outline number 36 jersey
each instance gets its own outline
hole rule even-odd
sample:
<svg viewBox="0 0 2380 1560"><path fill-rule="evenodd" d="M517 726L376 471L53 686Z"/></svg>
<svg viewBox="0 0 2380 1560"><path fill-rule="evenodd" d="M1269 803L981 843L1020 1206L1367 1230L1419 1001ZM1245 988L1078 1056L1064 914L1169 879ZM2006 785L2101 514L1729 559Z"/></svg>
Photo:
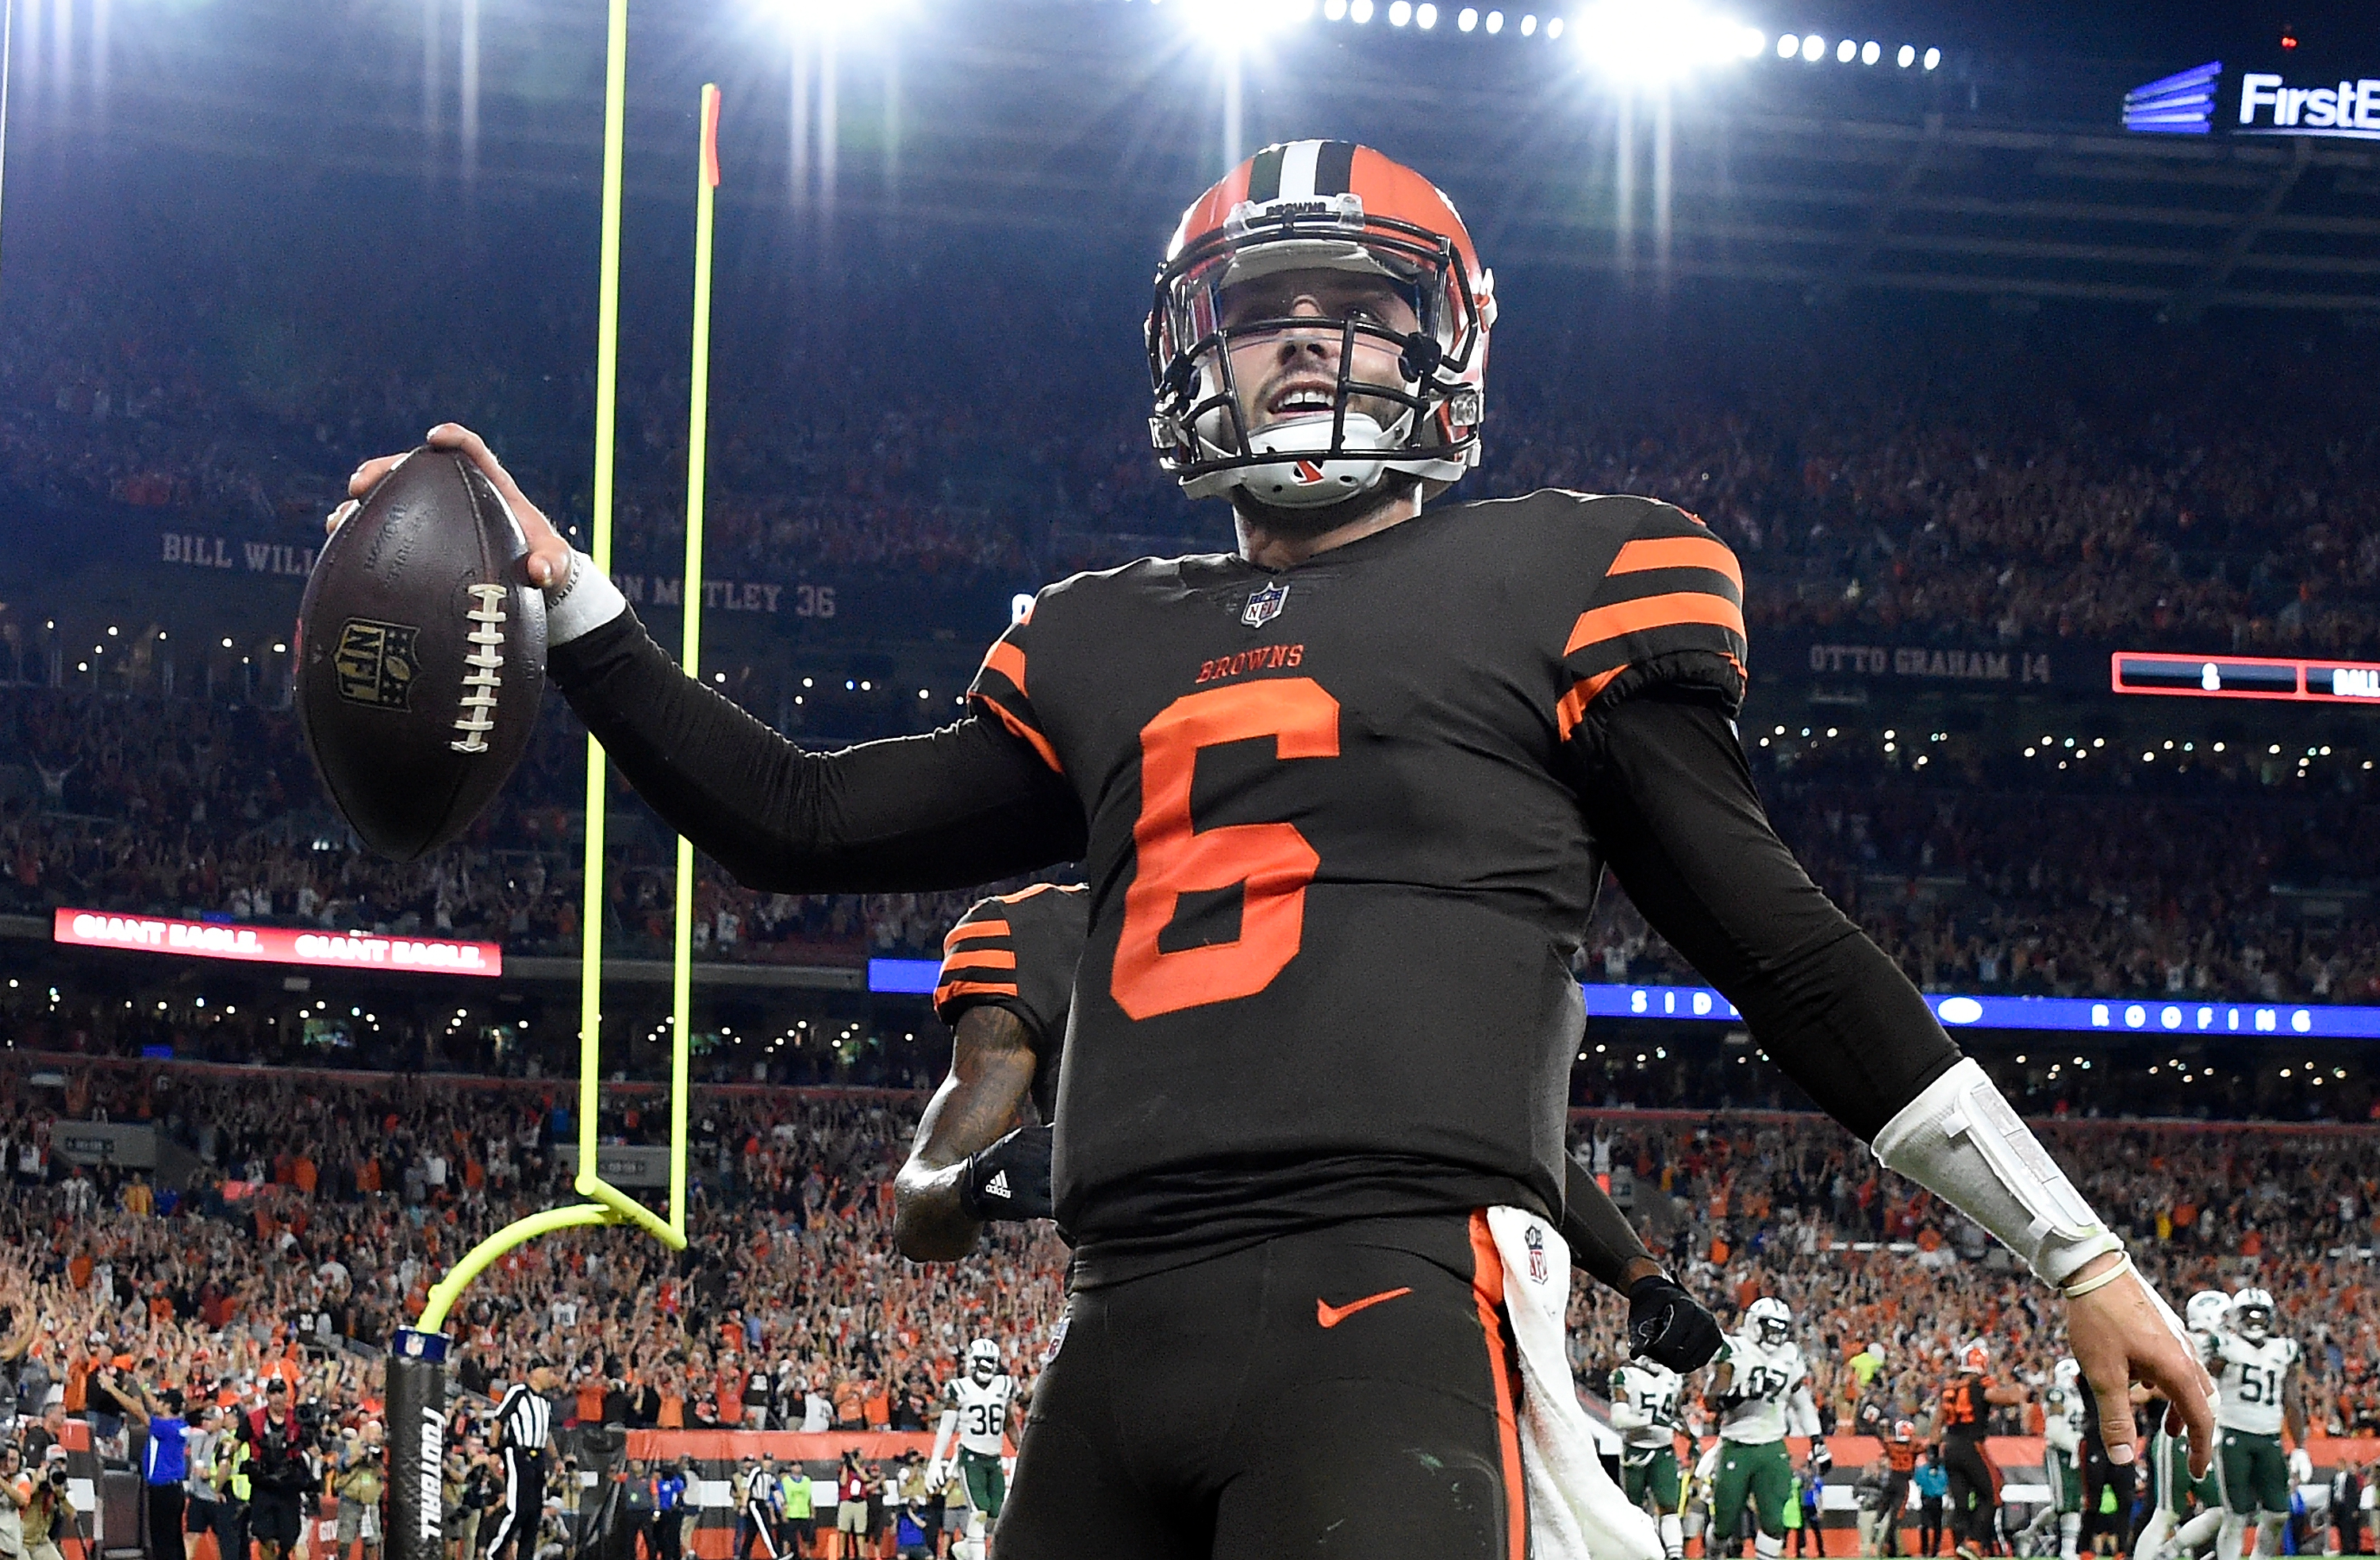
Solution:
<svg viewBox="0 0 2380 1560"><path fill-rule="evenodd" d="M1090 909L1060 1086L1055 1182L1058 1220L1077 1249L1076 1284L1111 1282L1317 1222L1518 1202L1550 1213L1562 1205L1563 1112L1584 1015L1571 969L1602 867L1583 810L1605 711L1656 685L1686 689L1732 713L1743 691L1741 575L1728 548L1683 511L1646 499L1544 492L1518 499L1446 506L1277 573L1229 555L1144 561L1049 587L988 655L970 696L1065 781L1084 810Z"/></svg>

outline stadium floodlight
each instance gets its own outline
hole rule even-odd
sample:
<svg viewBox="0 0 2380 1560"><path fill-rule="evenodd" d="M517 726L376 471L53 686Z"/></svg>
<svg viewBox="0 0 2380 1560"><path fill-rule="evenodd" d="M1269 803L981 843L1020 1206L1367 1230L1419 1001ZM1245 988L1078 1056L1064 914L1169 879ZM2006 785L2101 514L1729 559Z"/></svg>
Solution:
<svg viewBox="0 0 2380 1560"><path fill-rule="evenodd" d="M1879 43L1875 41L1868 41L1862 45L1860 53L1861 61L1864 65L1874 66L1879 61L1881 51Z"/></svg>
<svg viewBox="0 0 2380 1560"><path fill-rule="evenodd" d="M1857 43L1847 38L1840 42L1835 55L1839 63L1851 63L1857 54Z"/></svg>
<svg viewBox="0 0 2380 1560"><path fill-rule="evenodd" d="M1798 55L1802 42L1798 36L1789 32L1780 35L1777 40L1776 50L1779 58L1790 60Z"/></svg>
<svg viewBox="0 0 2380 1560"><path fill-rule="evenodd" d="M1492 36L1500 32L1503 26L1503 14L1499 10L1490 10L1486 15L1483 23L1486 31Z"/></svg>
<svg viewBox="0 0 2380 1560"><path fill-rule="evenodd" d="M1520 26L1521 34L1524 37L1533 36L1536 30L1538 18L1533 14L1524 14Z"/></svg>
<svg viewBox="0 0 2380 1560"><path fill-rule="evenodd" d="M1476 8L1466 6L1458 13L1456 24L1459 30L1466 34L1475 30L1478 18Z"/></svg>
<svg viewBox="0 0 2380 1560"><path fill-rule="evenodd" d="M1326 19L1334 22L1344 19L1348 11L1347 0L1325 0L1323 14Z"/></svg>
<svg viewBox="0 0 2380 1560"><path fill-rule="evenodd" d="M1425 31L1433 29L1438 18L1438 7L1427 0L1422 3L1416 6L1415 18L1417 27Z"/></svg>
<svg viewBox="0 0 2380 1560"><path fill-rule="evenodd" d="M1352 20L1357 24L1367 24L1374 13L1373 0L1351 0L1349 15Z"/></svg>
<svg viewBox="0 0 2380 1560"><path fill-rule="evenodd" d="M1896 58L1897 65L1901 68L1908 68L1915 62L1916 53L1912 45L1902 44L1899 50Z"/></svg>
<svg viewBox="0 0 2380 1560"><path fill-rule="evenodd" d="M1813 33L1803 37L1801 42L1800 55L1805 62L1815 62L1823 56L1826 43L1821 35Z"/></svg>
<svg viewBox="0 0 2380 1560"><path fill-rule="evenodd" d="M1925 52L1923 59L1924 69L1930 71L1937 69L1941 61L1941 51L1936 47L1929 47Z"/></svg>
<svg viewBox="0 0 2380 1560"><path fill-rule="evenodd" d="M1406 25L1412 18L1412 7L1410 0L1392 0L1387 14L1390 24L1393 27L1401 28Z"/></svg>
<svg viewBox="0 0 2380 1560"><path fill-rule="evenodd" d="M1598 0L1577 17L1577 39L1588 64L1617 80L1633 84L1658 84L1675 80L1697 69L1737 62L1746 57L1745 40L1749 30L1738 20L1715 15L1690 5L1659 3L1656 0Z"/></svg>
<svg viewBox="0 0 2380 1560"><path fill-rule="evenodd" d="M1186 0L1177 8L1187 15L1190 26L1218 46L1232 47L1309 18L1315 14L1315 0Z"/></svg>
<svg viewBox="0 0 2380 1560"><path fill-rule="evenodd" d="M866 33L885 23L894 20L910 8L906 0L757 0L760 10L778 18L789 30L804 35L832 34L844 37Z"/></svg>

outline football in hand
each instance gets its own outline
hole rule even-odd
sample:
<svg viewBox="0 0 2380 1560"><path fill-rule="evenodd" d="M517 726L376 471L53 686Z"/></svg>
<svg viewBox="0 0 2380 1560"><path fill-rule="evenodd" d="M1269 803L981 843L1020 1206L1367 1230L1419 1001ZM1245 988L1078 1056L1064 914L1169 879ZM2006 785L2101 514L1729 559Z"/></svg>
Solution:
<svg viewBox="0 0 2380 1560"><path fill-rule="evenodd" d="M296 705L307 744L334 804L370 847L398 861L416 859L460 836L494 797L531 740L545 682L546 628L543 594L525 579L527 542L511 511L478 468L456 452L422 447L387 472L326 542L307 581L298 627Z"/></svg>

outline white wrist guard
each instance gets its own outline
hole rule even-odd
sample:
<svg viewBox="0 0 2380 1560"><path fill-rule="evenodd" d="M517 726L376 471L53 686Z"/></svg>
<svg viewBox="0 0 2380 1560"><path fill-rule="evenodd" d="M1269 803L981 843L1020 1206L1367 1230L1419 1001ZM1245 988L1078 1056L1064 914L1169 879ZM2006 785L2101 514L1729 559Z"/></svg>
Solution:
<svg viewBox="0 0 2380 1560"><path fill-rule="evenodd" d="M2122 1241L2106 1227L1973 1059L1965 1057L1894 1115L1873 1142L1879 1162L1924 1186L1991 1232L2046 1282L2061 1286L2095 1256L2123 1249Z"/></svg>
<svg viewBox="0 0 2380 1560"><path fill-rule="evenodd" d="M587 554L572 549L569 570L561 583L544 590L547 610L547 646L564 644L617 617L626 607L625 597Z"/></svg>

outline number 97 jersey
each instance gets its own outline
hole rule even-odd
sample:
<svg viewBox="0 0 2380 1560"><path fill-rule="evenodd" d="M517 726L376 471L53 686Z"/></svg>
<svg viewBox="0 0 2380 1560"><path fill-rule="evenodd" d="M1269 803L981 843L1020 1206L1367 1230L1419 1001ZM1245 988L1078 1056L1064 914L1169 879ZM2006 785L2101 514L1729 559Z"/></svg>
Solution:
<svg viewBox="0 0 2380 1560"><path fill-rule="evenodd" d="M1743 690L1741 576L1730 550L1683 511L1646 499L1543 492L1520 499L1446 506L1276 573L1229 555L1144 561L1050 587L989 653L970 697L1072 792L1087 826L1090 924L1075 996L1058 1103L1055 1206L1082 1284L1111 1282L1298 1227L1354 1216L1463 1212L1500 1202L1561 1207L1563 1104L1585 1019L1570 968L1603 865L1586 820L1604 783L1603 718L1621 700L1670 689L1731 714Z"/></svg>

